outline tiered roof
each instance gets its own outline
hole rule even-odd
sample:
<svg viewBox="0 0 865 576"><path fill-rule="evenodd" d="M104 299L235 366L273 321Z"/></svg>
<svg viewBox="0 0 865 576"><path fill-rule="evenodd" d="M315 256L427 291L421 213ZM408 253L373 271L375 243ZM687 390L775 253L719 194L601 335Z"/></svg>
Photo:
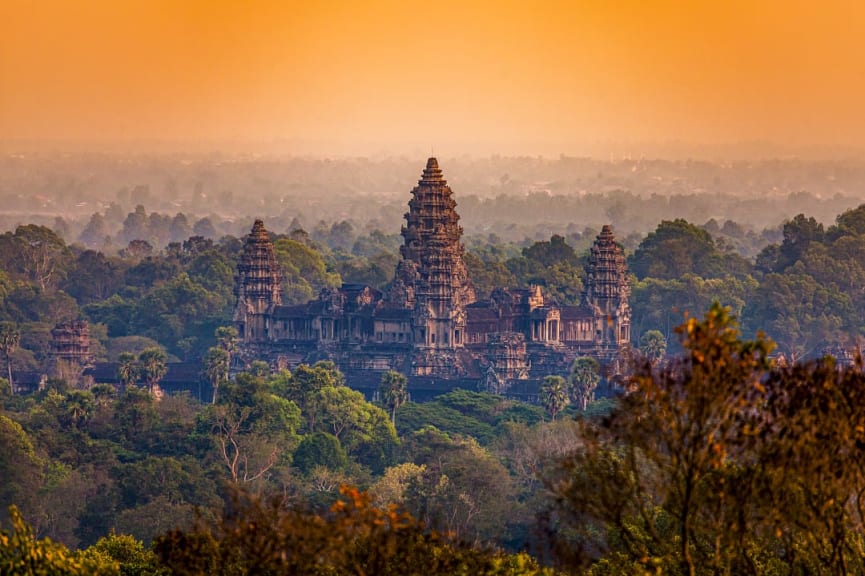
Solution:
<svg viewBox="0 0 865 576"><path fill-rule="evenodd" d="M586 269L585 299L588 303L597 305L604 309L606 303L615 300L626 300L630 293L630 288L624 254L621 248L616 242L611 226L605 224L592 245Z"/></svg>
<svg viewBox="0 0 865 576"><path fill-rule="evenodd" d="M463 230L458 224L459 216L455 210L456 204L452 197L453 193L443 176L436 158L430 157L417 185L411 192L412 198L409 202L409 212L405 214L406 224L401 231L405 243L399 250L403 260L397 271L397 279L410 289L416 299L424 298L430 301L445 300L462 307L475 299L474 291L470 284L466 267L462 259L464 249L460 241Z"/></svg>
<svg viewBox="0 0 865 576"><path fill-rule="evenodd" d="M237 275L235 285L235 296L243 296L249 301L263 301L273 305L278 305L282 303L281 275L279 266L277 262L273 244L261 220L255 220L253 227L244 244L243 252L237 267Z"/></svg>

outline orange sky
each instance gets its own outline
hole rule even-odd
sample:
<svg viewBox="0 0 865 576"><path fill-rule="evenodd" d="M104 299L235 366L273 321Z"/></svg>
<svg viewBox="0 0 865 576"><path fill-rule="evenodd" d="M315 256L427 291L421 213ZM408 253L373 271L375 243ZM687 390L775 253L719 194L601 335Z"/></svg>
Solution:
<svg viewBox="0 0 865 576"><path fill-rule="evenodd" d="M765 140L793 146L865 146L865 3L860 0L577 1L463 1L259 0L0 0L0 138L8 139L262 141L281 139L323 151L358 153L431 145L445 153L577 153L588 144L599 142L676 141L714 143Z"/></svg>

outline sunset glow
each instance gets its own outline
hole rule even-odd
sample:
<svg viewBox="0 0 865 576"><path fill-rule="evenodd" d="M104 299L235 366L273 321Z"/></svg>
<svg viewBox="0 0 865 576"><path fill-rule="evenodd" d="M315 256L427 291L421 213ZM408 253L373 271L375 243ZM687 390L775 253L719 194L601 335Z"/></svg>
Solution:
<svg viewBox="0 0 865 576"><path fill-rule="evenodd" d="M312 150L348 154L431 145L457 153L578 153L599 141L679 141L701 143L764 141L797 146L865 147L865 3L854 1L729 1L421 2L124 0L1 0L0 5L0 139L265 141L284 140Z"/></svg>

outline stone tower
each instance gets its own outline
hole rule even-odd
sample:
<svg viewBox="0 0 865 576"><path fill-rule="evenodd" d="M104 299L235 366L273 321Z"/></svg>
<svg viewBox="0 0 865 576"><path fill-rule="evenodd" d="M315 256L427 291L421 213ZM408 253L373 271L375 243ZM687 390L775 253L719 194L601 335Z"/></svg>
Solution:
<svg viewBox="0 0 865 576"><path fill-rule="evenodd" d="M85 321L78 320L74 321L58 323L51 331L51 354L54 359L76 364L83 367L92 364L93 358L91 352L91 340L89 332L89 324Z"/></svg>
<svg viewBox="0 0 865 576"><path fill-rule="evenodd" d="M417 347L446 350L463 346L465 331L465 306L475 301L475 293L462 258L464 249L460 241L463 229L458 225L459 217L455 210L456 204L452 197L452 191L443 177L436 158L429 158L418 185L413 189L405 224L401 231L404 241L390 296L391 303L413 310L413 341Z"/></svg>
<svg viewBox="0 0 865 576"><path fill-rule="evenodd" d="M586 281L583 296L584 304L592 308L596 317L595 330L596 335L595 342L600 360L612 360L617 356L620 348L630 342L630 326L631 312L628 302L630 287L623 251L616 242L612 229L609 225L604 225L592 246L586 268Z"/></svg>
<svg viewBox="0 0 865 576"><path fill-rule="evenodd" d="M268 340L269 323L268 318L274 307L282 304L281 275L271 240L261 220L256 220L251 231L244 244L243 253L237 266L234 293L237 299L233 320L240 339L246 342L260 342Z"/></svg>

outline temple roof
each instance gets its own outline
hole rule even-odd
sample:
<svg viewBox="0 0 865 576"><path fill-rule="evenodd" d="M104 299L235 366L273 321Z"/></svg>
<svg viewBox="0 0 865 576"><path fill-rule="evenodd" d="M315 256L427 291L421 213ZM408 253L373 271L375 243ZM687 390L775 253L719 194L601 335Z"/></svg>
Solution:
<svg viewBox="0 0 865 576"><path fill-rule="evenodd" d="M443 174L435 157L430 157L422 174L422 179L418 182L422 184L434 182L441 183L445 183L442 177Z"/></svg>
<svg viewBox="0 0 865 576"><path fill-rule="evenodd" d="M235 296L243 294L247 298L264 301L274 304L281 304L281 272L276 258L273 244L261 219L256 219L249 235L245 240L242 254L237 266L237 272L235 278Z"/></svg>

